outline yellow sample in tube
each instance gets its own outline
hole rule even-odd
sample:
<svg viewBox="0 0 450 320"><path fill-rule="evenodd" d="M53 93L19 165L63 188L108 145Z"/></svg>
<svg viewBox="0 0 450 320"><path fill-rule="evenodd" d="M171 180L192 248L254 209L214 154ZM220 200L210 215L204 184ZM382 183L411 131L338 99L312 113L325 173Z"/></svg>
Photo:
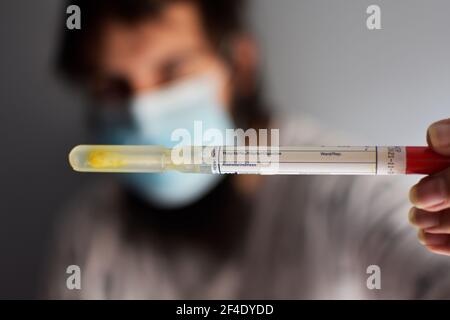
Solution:
<svg viewBox="0 0 450 320"><path fill-rule="evenodd" d="M167 160L170 159L170 150L159 146L151 146L111 145L79 145L72 149L69 155L69 161L74 170L84 172L160 172L164 171L167 164Z"/></svg>
<svg viewBox="0 0 450 320"><path fill-rule="evenodd" d="M169 170L175 170L183 172L198 173L211 173L210 167L203 163L194 164L194 161L190 161L179 163L172 161L172 152L183 155L183 152L200 153L205 149L202 147L192 147L171 149L155 145L79 145L72 149L69 155L69 160L70 164L75 171L84 172L106 172L129 173L137 172L146 173L152 173L163 172Z"/></svg>
<svg viewBox="0 0 450 320"><path fill-rule="evenodd" d="M98 151L92 151L88 157L88 163L91 167L96 169L111 168L118 168L126 166L127 163L124 156L121 154L116 152Z"/></svg>

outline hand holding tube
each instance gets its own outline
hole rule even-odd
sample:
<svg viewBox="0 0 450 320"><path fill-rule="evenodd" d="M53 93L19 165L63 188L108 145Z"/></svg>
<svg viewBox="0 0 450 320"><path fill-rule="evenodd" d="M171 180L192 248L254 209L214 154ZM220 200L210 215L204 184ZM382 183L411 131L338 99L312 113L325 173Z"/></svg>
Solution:
<svg viewBox="0 0 450 320"><path fill-rule="evenodd" d="M411 223L419 228L418 236L421 243L427 247L430 251L441 254L450 255L450 168L447 167L439 172L426 177L421 180L414 186L410 189L410 199L414 206L410 211L409 216ZM431 149L442 156L450 156L450 119L446 119L435 123L430 126L427 133L427 140Z"/></svg>

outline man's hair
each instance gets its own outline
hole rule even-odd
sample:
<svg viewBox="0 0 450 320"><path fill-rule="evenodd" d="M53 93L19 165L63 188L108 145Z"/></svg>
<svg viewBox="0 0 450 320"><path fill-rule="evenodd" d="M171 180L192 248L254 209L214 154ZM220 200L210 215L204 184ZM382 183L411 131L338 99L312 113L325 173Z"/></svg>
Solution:
<svg viewBox="0 0 450 320"><path fill-rule="evenodd" d="M217 47L235 34L243 30L243 16L245 0L70 0L69 4L80 6L82 26L80 30L72 30L64 29L57 59L57 69L67 78L74 80L87 76L90 70L89 59L89 43L94 39L103 23L107 20L115 20L130 24L139 22L150 17L155 17L168 5L178 2L188 2L194 4L199 10L204 28L211 43Z"/></svg>

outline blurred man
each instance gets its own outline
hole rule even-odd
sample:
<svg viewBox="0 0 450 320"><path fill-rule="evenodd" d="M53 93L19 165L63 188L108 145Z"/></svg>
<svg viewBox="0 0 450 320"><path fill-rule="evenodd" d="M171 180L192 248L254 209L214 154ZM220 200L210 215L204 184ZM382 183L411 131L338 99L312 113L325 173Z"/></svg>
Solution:
<svg viewBox="0 0 450 320"><path fill-rule="evenodd" d="M83 192L73 203L60 229L60 238L56 241L55 266L51 273L49 296L53 298L93 298L97 299L150 298L450 298L449 258L429 253L414 241L414 232L406 227L407 198L387 181L379 177L295 176L229 176L168 173L153 174L116 175ZM312 121L302 117L271 117L261 102L256 47L246 32L243 20L243 0L210 1L206 0L86 0L70 2L80 6L82 14L82 29L65 33L59 61L61 71L86 91L91 102L89 110L93 139L90 143L175 145L169 136L176 127L192 130L194 120L201 120L205 128L280 128L280 145L308 145L333 144L333 138ZM449 254L449 205L450 175L448 171L426 179L412 189L411 198L418 207L411 212L411 221L421 228L421 240L431 251ZM429 142L438 152L450 154L449 121L443 121L429 128ZM79 265L82 273L82 290L67 290L65 269L70 265ZM367 270L370 265L379 266L382 278L381 289L370 290L367 285Z"/></svg>

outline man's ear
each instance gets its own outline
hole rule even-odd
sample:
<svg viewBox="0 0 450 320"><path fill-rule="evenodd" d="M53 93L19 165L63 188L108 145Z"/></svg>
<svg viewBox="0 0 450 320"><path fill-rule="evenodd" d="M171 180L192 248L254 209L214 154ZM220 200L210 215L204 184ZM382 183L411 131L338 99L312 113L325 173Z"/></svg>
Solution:
<svg viewBox="0 0 450 320"><path fill-rule="evenodd" d="M245 33L241 35L235 36L231 42L231 58L234 72L232 81L236 83L235 89L240 94L245 96L251 94L255 89L257 77L257 72L259 61L258 50L255 42L253 38Z"/></svg>

